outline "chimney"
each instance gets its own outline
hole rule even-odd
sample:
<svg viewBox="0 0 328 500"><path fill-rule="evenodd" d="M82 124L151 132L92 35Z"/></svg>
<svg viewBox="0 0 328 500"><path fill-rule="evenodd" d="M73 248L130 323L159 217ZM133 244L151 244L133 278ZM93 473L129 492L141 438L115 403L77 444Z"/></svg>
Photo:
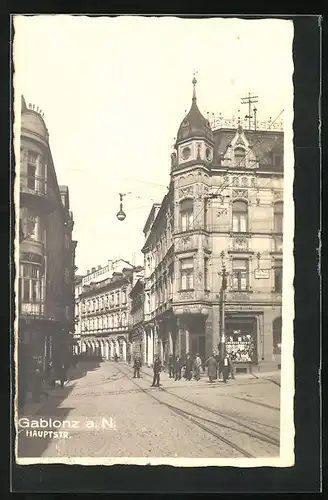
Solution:
<svg viewBox="0 0 328 500"><path fill-rule="evenodd" d="M87 275L91 274L90 273L90 269L87 270Z"/></svg>
<svg viewBox="0 0 328 500"><path fill-rule="evenodd" d="M99 270L103 267L101 265L98 265L98 270Z"/></svg>
<svg viewBox="0 0 328 500"><path fill-rule="evenodd" d="M93 274L96 270L96 268L94 267L92 267L91 271Z"/></svg>

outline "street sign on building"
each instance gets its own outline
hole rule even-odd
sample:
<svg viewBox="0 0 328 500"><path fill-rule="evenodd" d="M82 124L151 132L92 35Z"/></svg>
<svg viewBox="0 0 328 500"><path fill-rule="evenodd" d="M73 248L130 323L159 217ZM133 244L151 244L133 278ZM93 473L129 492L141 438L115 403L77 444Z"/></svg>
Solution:
<svg viewBox="0 0 328 500"><path fill-rule="evenodd" d="M267 269L256 269L254 274L256 279L269 279L270 275L270 271Z"/></svg>

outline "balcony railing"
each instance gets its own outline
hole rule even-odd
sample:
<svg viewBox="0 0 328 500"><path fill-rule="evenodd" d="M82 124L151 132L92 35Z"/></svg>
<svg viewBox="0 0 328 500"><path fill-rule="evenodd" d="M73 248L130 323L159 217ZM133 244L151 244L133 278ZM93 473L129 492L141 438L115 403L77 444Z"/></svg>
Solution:
<svg viewBox="0 0 328 500"><path fill-rule="evenodd" d="M46 182L44 178L39 176L29 176L24 173L20 173L20 191L29 194L37 194L35 195L46 197L48 193L47 192L47 186Z"/></svg>
<svg viewBox="0 0 328 500"><path fill-rule="evenodd" d="M21 315L26 316L30 316L42 318L44 317L44 304L42 303L22 302L21 301L20 307L20 311Z"/></svg>

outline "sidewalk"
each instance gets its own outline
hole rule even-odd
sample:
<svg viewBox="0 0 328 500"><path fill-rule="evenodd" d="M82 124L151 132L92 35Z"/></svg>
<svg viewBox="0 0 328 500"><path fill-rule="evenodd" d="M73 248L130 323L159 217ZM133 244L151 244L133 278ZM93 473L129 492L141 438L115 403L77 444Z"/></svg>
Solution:
<svg viewBox="0 0 328 500"><path fill-rule="evenodd" d="M275 370L277 371L250 373L244 373L235 375L235 379L229 379L229 383L238 384L238 381L243 381L261 379L280 378L280 370ZM166 370L161 373L161 379L165 382L166 386L168 384L178 387L177 386L181 387L182 384L190 386L190 382L183 378L179 381L175 381L174 378L169 379L168 371ZM192 384L198 387L207 387L209 383L207 373L207 369L205 372L201 372L201 377L199 381L192 379ZM153 369L144 364L141 369L141 375L144 373L151 383L151 377L153 377ZM214 381L212 385L218 384L222 384L223 381L222 378ZM124 364L131 367L131 373L133 369L132 365Z"/></svg>

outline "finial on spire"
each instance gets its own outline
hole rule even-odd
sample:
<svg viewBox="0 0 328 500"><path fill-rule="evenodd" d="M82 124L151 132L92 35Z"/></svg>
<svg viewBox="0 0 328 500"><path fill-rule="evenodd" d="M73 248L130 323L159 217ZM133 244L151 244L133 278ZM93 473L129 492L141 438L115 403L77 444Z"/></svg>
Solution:
<svg viewBox="0 0 328 500"><path fill-rule="evenodd" d="M196 98L196 86L197 82L196 75L197 72L194 70L192 83L193 85L193 99L195 102Z"/></svg>

